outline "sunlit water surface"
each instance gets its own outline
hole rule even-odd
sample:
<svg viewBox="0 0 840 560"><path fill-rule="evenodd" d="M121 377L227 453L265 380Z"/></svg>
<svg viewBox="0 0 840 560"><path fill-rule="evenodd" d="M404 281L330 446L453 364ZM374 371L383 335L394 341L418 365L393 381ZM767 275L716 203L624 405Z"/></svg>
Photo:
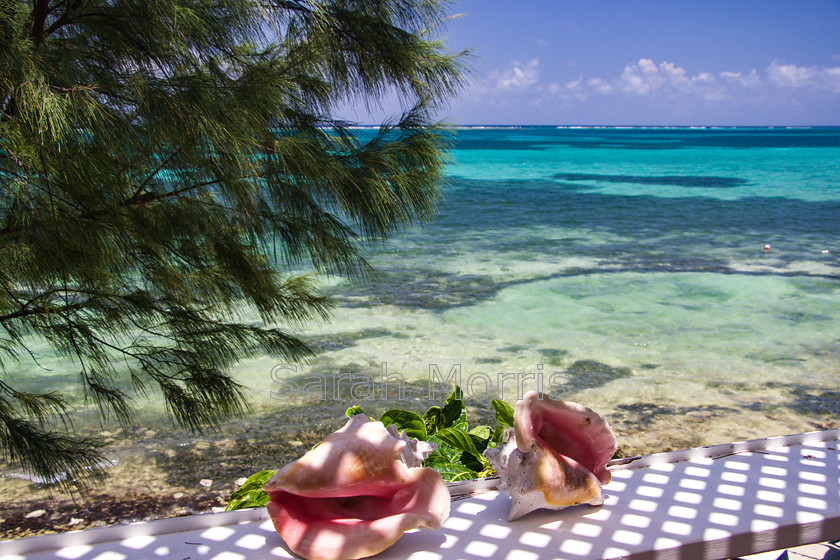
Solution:
<svg viewBox="0 0 840 560"><path fill-rule="evenodd" d="M246 360L236 368L237 378L249 387L256 418L268 423L275 413L301 407L300 426L311 424L313 414L331 415L357 401L374 410L417 407L444 396L445 382L458 381L475 404L502 397L512 401L532 387L591 406L609 417L629 451L646 451L775 435L831 426L840 409L837 381L840 356L840 129L570 129L538 127L458 130L444 201L434 222L405 232L384 247L372 247L367 258L380 274L375 284L358 285L341 278L323 278L322 287L338 301L333 322L307 326L302 334L321 352L312 362L291 364L266 356ZM27 389L77 390L74 368L36 344L42 368L23 363L15 374ZM167 421L160 402L141 400L144 426L166 431ZM93 418L78 398L80 423ZM236 433L235 425L209 438ZM284 428L299 416L285 414Z"/></svg>

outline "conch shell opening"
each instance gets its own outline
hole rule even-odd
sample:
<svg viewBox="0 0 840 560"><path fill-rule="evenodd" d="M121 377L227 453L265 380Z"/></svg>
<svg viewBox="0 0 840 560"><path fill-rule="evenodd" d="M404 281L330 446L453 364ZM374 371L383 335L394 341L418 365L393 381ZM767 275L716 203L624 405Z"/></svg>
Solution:
<svg viewBox="0 0 840 560"><path fill-rule="evenodd" d="M617 450L617 439L605 419L592 410L582 405L567 401L554 400L535 391L530 391L515 405L514 422L515 441L520 451L527 452L532 444L549 448L558 454L586 469L596 476L601 483L605 484L610 481L611 475L606 466Z"/></svg>
<svg viewBox="0 0 840 560"><path fill-rule="evenodd" d="M407 451L408 437L396 437L379 422L372 422L364 415L356 415L342 428L330 435L302 457L279 470L264 486L270 497L267 509L277 531L292 551L307 560L346 560L362 558L378 553L395 543L405 531L420 527L438 528L449 515L450 497L446 484L437 472L429 468L407 466L405 461L416 465Z"/></svg>
<svg viewBox="0 0 840 560"><path fill-rule="evenodd" d="M485 451L485 456L500 476L500 487L512 497L508 520L514 520L536 509L559 509L580 504L601 505L604 499L602 485L610 481L610 473L605 467L618 448L614 433L602 417L590 409L576 403L552 399L535 391L530 391L514 406L514 423L513 438L503 445Z"/></svg>

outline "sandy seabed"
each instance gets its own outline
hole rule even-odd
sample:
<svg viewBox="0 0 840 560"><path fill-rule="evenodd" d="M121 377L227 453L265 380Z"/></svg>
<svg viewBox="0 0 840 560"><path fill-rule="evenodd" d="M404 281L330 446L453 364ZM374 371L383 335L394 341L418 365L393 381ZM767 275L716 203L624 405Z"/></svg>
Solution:
<svg viewBox="0 0 840 560"><path fill-rule="evenodd" d="M235 421L200 436L165 426L152 430L140 427L99 432L110 443L109 454L117 463L106 470L105 480L91 483L84 493L65 494L58 489L49 489L18 476L8 464L0 478L0 539L9 539L139 521L169 518L221 510L244 478L260 470L275 469L295 459L345 422L346 402L320 401L256 410L249 418ZM815 401L809 409L796 410L784 407L763 407L667 406L651 402L599 410L609 421L619 438L619 455L626 457L700 446L826 429L837 427L835 412ZM496 424L490 400L467 399L470 426ZM418 396L399 402L400 408L423 412L431 403ZM387 409L381 401L361 403L370 416L377 416Z"/></svg>

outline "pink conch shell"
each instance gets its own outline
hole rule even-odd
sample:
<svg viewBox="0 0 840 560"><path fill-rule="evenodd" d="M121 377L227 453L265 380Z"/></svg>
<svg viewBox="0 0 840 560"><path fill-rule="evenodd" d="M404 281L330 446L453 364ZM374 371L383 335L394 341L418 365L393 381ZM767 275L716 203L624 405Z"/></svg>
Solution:
<svg viewBox="0 0 840 560"><path fill-rule="evenodd" d="M363 558L378 553L395 543L405 531L419 527L438 528L449 515L450 499L448 488L439 474L431 468L409 467L400 457L407 446L407 438L396 438L379 422L371 422L364 414L351 417L346 425L329 436L302 457L279 470L264 486L270 497L267 509L277 531L294 553L308 560L345 560Z"/></svg>
<svg viewBox="0 0 840 560"><path fill-rule="evenodd" d="M399 433L395 424L390 424L387 428L389 434L395 438L403 440L406 444L400 452L400 459L409 467L420 467L425 459L437 448L436 444L408 437L405 430Z"/></svg>
<svg viewBox="0 0 840 560"><path fill-rule="evenodd" d="M602 485L610 481L610 473L605 467L617 449L617 442L613 432L605 420L591 409L575 403L551 399L535 391L530 391L515 405L513 439L495 448L485 451L485 456L500 476L500 488L510 495L512 500L508 520L514 520L531 511L542 508L556 510L579 504L599 505L603 503Z"/></svg>

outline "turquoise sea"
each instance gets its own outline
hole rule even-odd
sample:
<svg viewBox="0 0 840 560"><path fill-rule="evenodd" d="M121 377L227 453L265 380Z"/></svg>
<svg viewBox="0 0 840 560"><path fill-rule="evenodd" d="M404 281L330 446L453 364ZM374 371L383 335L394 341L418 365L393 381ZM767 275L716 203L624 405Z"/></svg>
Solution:
<svg viewBox="0 0 840 560"><path fill-rule="evenodd" d="M296 372L314 376L343 372L344 384L308 387L334 398L348 398L353 381L395 374L430 385L444 379L459 379L469 394L516 399L516 393L535 387L607 412L626 424L627 437L653 445L665 430L684 431L685 443L713 443L834 426L840 402L840 128L673 129L528 127L459 129L447 174L449 183L439 216L428 226L411 230L368 256L379 273L378 283L362 287L334 281L328 289L340 302L335 321L308 332L325 349L318 360ZM254 364L255 379L265 379L269 364Z"/></svg>
<svg viewBox="0 0 840 560"><path fill-rule="evenodd" d="M250 390L255 415L243 424L200 436L212 439L246 433L275 422L278 431L314 424L313 416L337 421L348 404L360 403L373 412L399 407L422 412L430 399L442 400L445 382L458 381L475 404L502 397L511 402L533 387L603 412L619 433L620 443L629 454L836 427L840 402L840 128L671 129L526 127L522 128L463 128L455 131L444 199L435 220L369 249L368 260L379 274L373 284L356 284L341 278L322 278L323 289L337 300L334 321L305 327L302 333L321 353L312 362L287 365L265 355L240 364L235 374ZM37 367L17 372L33 389L72 390L76 385L73 370L44 352ZM140 401L144 422L135 432L153 449L195 440L169 433L163 409L154 398ZM251 464L244 458L241 469L258 470L272 465ZM80 399L79 419L91 418Z"/></svg>

